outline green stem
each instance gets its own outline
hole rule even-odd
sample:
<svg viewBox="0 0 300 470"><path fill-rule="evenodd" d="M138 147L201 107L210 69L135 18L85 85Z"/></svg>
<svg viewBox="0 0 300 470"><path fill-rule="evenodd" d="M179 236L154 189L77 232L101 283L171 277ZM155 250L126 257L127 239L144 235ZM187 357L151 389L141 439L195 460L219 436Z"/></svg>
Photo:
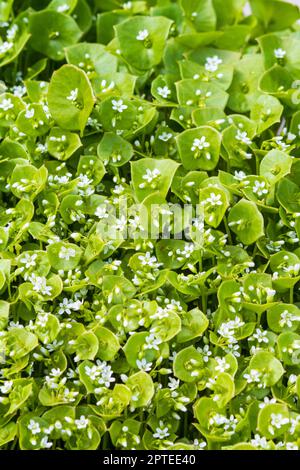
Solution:
<svg viewBox="0 0 300 470"><path fill-rule="evenodd" d="M292 286L291 288L290 286L289 296L289 300L290 304L294 304L294 286Z"/></svg>
<svg viewBox="0 0 300 470"><path fill-rule="evenodd" d="M223 219L226 232L226 233L228 237L228 241L231 246L232 244L232 238L230 230L228 224L227 218L225 215Z"/></svg>

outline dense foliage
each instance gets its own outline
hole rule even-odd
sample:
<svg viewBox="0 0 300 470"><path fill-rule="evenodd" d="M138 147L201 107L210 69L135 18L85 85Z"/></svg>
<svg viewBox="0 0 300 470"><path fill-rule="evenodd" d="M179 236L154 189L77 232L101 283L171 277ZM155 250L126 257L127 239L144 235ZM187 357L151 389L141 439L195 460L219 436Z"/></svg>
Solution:
<svg viewBox="0 0 300 470"><path fill-rule="evenodd" d="M299 309L300 249L300 27L298 7L279 0L251 0L252 15L244 16L245 0L147 0L143 1L89 0L0 0L0 448L5 449L297 449L300 442L300 313Z"/></svg>

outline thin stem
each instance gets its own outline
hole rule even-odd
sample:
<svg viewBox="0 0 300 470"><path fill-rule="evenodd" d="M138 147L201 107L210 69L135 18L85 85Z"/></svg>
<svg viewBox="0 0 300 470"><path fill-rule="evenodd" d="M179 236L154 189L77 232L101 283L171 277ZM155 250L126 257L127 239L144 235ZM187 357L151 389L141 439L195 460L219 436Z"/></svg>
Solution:
<svg viewBox="0 0 300 470"><path fill-rule="evenodd" d="M227 218L224 214L224 218L223 219L226 232L226 233L228 237L228 241L231 246L232 244L232 238L230 230L228 224Z"/></svg>

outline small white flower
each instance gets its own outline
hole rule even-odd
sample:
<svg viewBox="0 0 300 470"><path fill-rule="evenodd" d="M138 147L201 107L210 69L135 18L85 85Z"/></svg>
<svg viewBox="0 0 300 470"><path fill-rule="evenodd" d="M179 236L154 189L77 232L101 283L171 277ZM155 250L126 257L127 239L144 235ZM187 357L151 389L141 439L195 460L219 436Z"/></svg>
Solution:
<svg viewBox="0 0 300 470"><path fill-rule="evenodd" d="M268 426L269 431L273 436L274 434L274 427L277 429L279 429L286 424L290 423L289 422L289 418L284 418L281 413L272 413L271 416L271 423L269 427Z"/></svg>
<svg viewBox="0 0 300 470"><path fill-rule="evenodd" d="M211 192L209 198L208 198L204 201L203 202L210 204L212 206L219 206L223 205L223 204L221 200L221 195L219 194L216 195L215 193Z"/></svg>
<svg viewBox="0 0 300 470"><path fill-rule="evenodd" d="M173 136L173 134L171 133L164 132L158 136L158 139L165 142L169 141Z"/></svg>
<svg viewBox="0 0 300 470"><path fill-rule="evenodd" d="M25 252L23 256L20 260L21 263L24 264L25 264L25 268L35 267L36 266L36 262L37 254L30 255L30 254Z"/></svg>
<svg viewBox="0 0 300 470"><path fill-rule="evenodd" d="M266 184L264 181L260 182L261 181L256 180L252 189L253 193L257 194L260 197L264 195L268 194L268 189L266 188Z"/></svg>
<svg viewBox="0 0 300 470"><path fill-rule="evenodd" d="M247 383L259 383L261 380L261 374L259 371L255 369L251 369L247 375L247 373L242 376L247 380Z"/></svg>
<svg viewBox="0 0 300 470"><path fill-rule="evenodd" d="M3 99L1 103L0 104L0 109L5 110L3 111L8 111L10 109L14 108L14 106L10 98L6 99L7 98Z"/></svg>
<svg viewBox="0 0 300 470"><path fill-rule="evenodd" d="M203 149L208 148L210 147L210 143L206 141L206 137L204 136L203 135L200 139L198 138L194 139L193 144L191 148L191 151L196 152L194 151L198 150L202 151Z"/></svg>
<svg viewBox="0 0 300 470"><path fill-rule="evenodd" d="M126 2L123 4L123 8L126 10L128 10L132 8L132 3L131 1L127 1L129 2Z"/></svg>
<svg viewBox="0 0 300 470"><path fill-rule="evenodd" d="M208 362L209 360L209 356L213 355L212 354L212 351L210 350L208 345L206 345L202 348L198 347L197 350L198 351L202 354L203 354L203 360L204 362Z"/></svg>
<svg viewBox="0 0 300 470"><path fill-rule="evenodd" d="M149 31L146 29L139 31L138 36L137 34L136 38L138 41L143 41L149 37Z"/></svg>
<svg viewBox="0 0 300 470"><path fill-rule="evenodd" d="M14 24L12 27L7 30L6 34L7 38L9 41L13 41L17 33L18 29L19 29L17 24Z"/></svg>
<svg viewBox="0 0 300 470"><path fill-rule="evenodd" d="M249 336L249 340L257 340L258 343L264 343L268 344L269 342L269 340L267 336L267 331L263 331L262 329L258 328L256 328L255 332L250 338Z"/></svg>
<svg viewBox="0 0 300 470"><path fill-rule="evenodd" d="M230 365L227 363L225 358L216 357L216 362L219 364L214 368L220 372L226 372L226 370L230 368Z"/></svg>
<svg viewBox="0 0 300 470"><path fill-rule="evenodd" d="M11 390L13 386L13 382L12 380L10 381L5 381L3 385L1 387L0 385L0 390L2 394L8 394Z"/></svg>
<svg viewBox="0 0 300 470"><path fill-rule="evenodd" d="M283 59L286 55L286 51L281 48L278 48L274 49L274 56L278 59Z"/></svg>
<svg viewBox="0 0 300 470"><path fill-rule="evenodd" d="M71 90L69 96L66 97L67 100L72 102L76 102L76 101L78 97L78 92L79 92L78 88Z"/></svg>
<svg viewBox="0 0 300 470"><path fill-rule="evenodd" d="M217 71L220 64L222 64L222 59L215 55L216 56L211 57L207 57L205 65L205 69L210 72L215 72Z"/></svg>
<svg viewBox="0 0 300 470"><path fill-rule="evenodd" d="M72 258L76 256L76 251L72 248L68 248L64 246L62 246L58 255L60 259L64 259L68 261Z"/></svg>
<svg viewBox="0 0 300 470"><path fill-rule="evenodd" d="M33 109L29 109L29 107L26 111L25 116L25 118L30 119L34 116L35 112L35 110Z"/></svg>
<svg viewBox="0 0 300 470"><path fill-rule="evenodd" d="M172 377L169 377L168 388L172 391L176 390L179 386L180 381L178 380L180 379L176 379Z"/></svg>
<svg viewBox="0 0 300 470"><path fill-rule="evenodd" d="M158 345L161 343L161 340L155 337L154 334L151 333L150 335L145 338L145 342L146 344L144 346L145 349L153 349L158 351L159 349Z"/></svg>
<svg viewBox="0 0 300 470"><path fill-rule="evenodd" d="M292 327L293 325L293 321L299 321L300 319L300 317L298 316L293 315L292 313L287 310L285 310L281 313L280 317L279 324L282 328L283 327L286 325L288 327Z"/></svg>
<svg viewBox="0 0 300 470"><path fill-rule="evenodd" d="M141 177L147 182L139 184L139 188L143 189L144 188L148 185L150 184L161 176L161 174L159 170L155 168L154 170L146 169L146 173Z"/></svg>
<svg viewBox="0 0 300 470"><path fill-rule="evenodd" d="M53 443L54 442L49 442L48 440L48 436L44 436L41 440L41 444L40 444L43 449L48 449L52 447Z"/></svg>
<svg viewBox="0 0 300 470"><path fill-rule="evenodd" d="M30 419L30 421L27 427L31 432L33 435L42 433L41 432L41 431L39 423L34 420L35 419Z"/></svg>
<svg viewBox="0 0 300 470"><path fill-rule="evenodd" d="M252 143L251 139L249 138L246 131L242 131L239 129L238 129L235 137L236 139L236 140L240 141L246 145L251 145Z"/></svg>
<svg viewBox="0 0 300 470"><path fill-rule="evenodd" d="M264 401L263 402L259 404L259 408L263 409L266 405L271 404L276 404L276 399L274 398L269 399L268 397L264 397Z"/></svg>
<svg viewBox="0 0 300 470"><path fill-rule="evenodd" d="M121 113L128 108L128 106L124 104L123 100L121 99L119 100L112 100L112 108L113 110L118 112Z"/></svg>
<svg viewBox="0 0 300 470"><path fill-rule="evenodd" d="M164 439L170 435L169 431L167 426L164 427L164 425L163 421L159 421L159 428L158 426L155 430L155 432L153 435L154 438L162 440L163 439Z"/></svg>
<svg viewBox="0 0 300 470"><path fill-rule="evenodd" d="M47 295L49 296L51 295L52 287L47 285L47 281L45 277L39 276L34 275L36 274L32 274L29 279L33 286L33 290L37 292L39 292L43 295Z"/></svg>
<svg viewBox="0 0 300 470"><path fill-rule="evenodd" d="M242 181L247 176L245 172L241 171L235 171L234 175L234 179L239 180L237 181Z"/></svg>
<svg viewBox="0 0 300 470"><path fill-rule="evenodd" d="M141 370L146 371L146 372L151 370L152 364L151 362L148 363L145 358L140 359L142 360L137 360L136 362L137 368Z"/></svg>
<svg viewBox="0 0 300 470"><path fill-rule="evenodd" d="M13 46L13 43L12 42L8 42L6 41L1 44L0 45L0 55L2 55L9 51Z"/></svg>
<svg viewBox="0 0 300 470"><path fill-rule="evenodd" d="M89 422L89 420L83 415L81 415L80 418L75 420L75 424L78 430L79 429L84 429L88 426Z"/></svg>
<svg viewBox="0 0 300 470"><path fill-rule="evenodd" d="M69 10L69 6L66 4L62 4L64 5L60 5L57 7L57 11L61 13L63 13Z"/></svg>
<svg viewBox="0 0 300 470"><path fill-rule="evenodd" d="M254 439L251 439L250 443L254 446L257 447L259 447L263 449L268 449L269 447L269 445L265 437L261 437L259 434L255 434Z"/></svg>
<svg viewBox="0 0 300 470"><path fill-rule="evenodd" d="M201 450L207 446L207 443L204 441L199 441L198 439L194 439L193 444L197 449Z"/></svg>
<svg viewBox="0 0 300 470"><path fill-rule="evenodd" d="M296 443L288 442L286 444L286 450L299 450L299 448L297 444Z"/></svg>
<svg viewBox="0 0 300 470"><path fill-rule="evenodd" d="M95 216L99 218L99 219L108 218L109 214L108 215L107 208L105 206L101 206L101 205L97 207L95 212Z"/></svg>
<svg viewBox="0 0 300 470"><path fill-rule="evenodd" d="M171 94L171 90L167 87L169 86L166 86L162 87L158 87L157 89L157 93L162 97L165 99L167 99L170 94Z"/></svg>

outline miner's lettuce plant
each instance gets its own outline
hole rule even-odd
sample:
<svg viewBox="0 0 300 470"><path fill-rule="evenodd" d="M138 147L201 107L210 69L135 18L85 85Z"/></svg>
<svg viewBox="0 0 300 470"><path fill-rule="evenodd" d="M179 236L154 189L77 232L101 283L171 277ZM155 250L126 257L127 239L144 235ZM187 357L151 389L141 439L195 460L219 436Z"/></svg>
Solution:
<svg viewBox="0 0 300 470"><path fill-rule="evenodd" d="M300 443L300 295L300 188L299 9L286 1L250 0L251 13L245 14L245 1L136 0L130 1L78 0L26 1L14 0L0 3L0 449L18 450L174 449L297 450Z"/></svg>

